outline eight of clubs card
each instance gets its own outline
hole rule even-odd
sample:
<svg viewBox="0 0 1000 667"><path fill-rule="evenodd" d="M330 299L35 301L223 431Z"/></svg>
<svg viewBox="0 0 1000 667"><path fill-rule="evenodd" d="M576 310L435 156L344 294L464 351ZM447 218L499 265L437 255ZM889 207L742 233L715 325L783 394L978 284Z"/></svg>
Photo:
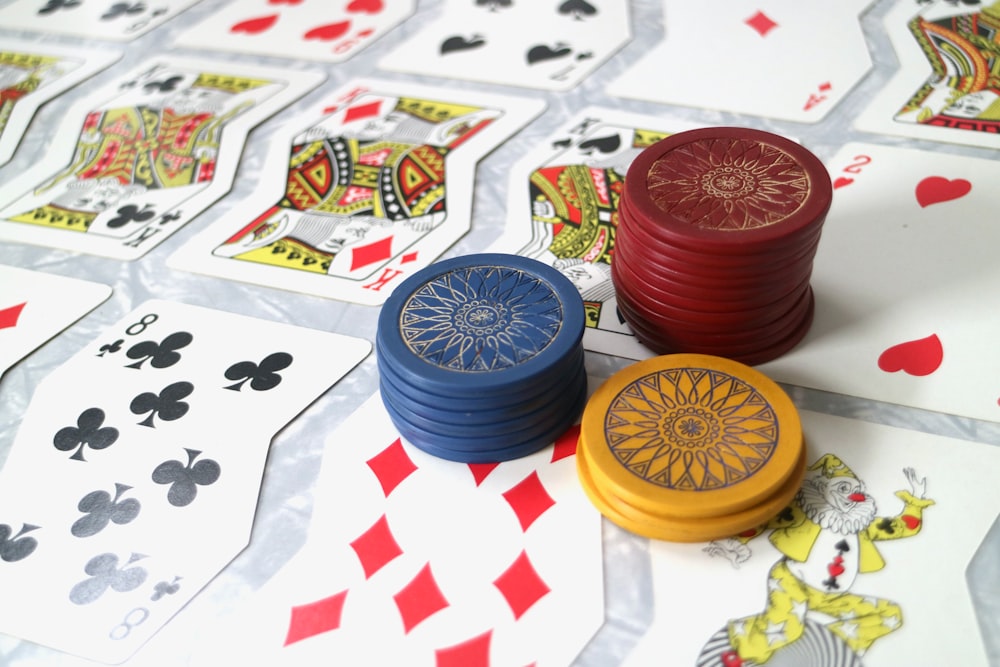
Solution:
<svg viewBox="0 0 1000 667"><path fill-rule="evenodd" d="M33 395L0 478L0 579L6 600L0 611L0 631L101 662L120 662L132 654L247 544L270 440L276 432L368 354L371 344L360 339L165 301L148 301L44 379Z"/></svg>
<svg viewBox="0 0 1000 667"><path fill-rule="evenodd" d="M430 263L470 229L476 165L480 159L542 111L543 103L526 99L378 81L356 80L330 96L310 111L285 123L272 139L259 189L171 257L170 266L255 283L366 304L380 304L404 277Z"/></svg>
<svg viewBox="0 0 1000 667"><path fill-rule="evenodd" d="M16 241L124 259L136 259L229 191L248 131L322 81L322 74L212 61L157 58L77 101L63 118L45 155L24 172L0 186L0 240Z"/></svg>

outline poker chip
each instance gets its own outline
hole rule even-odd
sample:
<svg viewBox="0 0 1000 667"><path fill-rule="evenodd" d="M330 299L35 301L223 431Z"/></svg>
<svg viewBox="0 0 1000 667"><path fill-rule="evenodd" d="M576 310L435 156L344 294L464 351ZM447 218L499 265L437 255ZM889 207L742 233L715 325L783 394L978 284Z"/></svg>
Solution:
<svg viewBox="0 0 1000 667"><path fill-rule="evenodd" d="M484 438L473 435L453 436L422 428L398 413L395 407L383 394L382 398L388 414L401 435L418 448L437 457L462 463L480 463L501 462L529 455L550 444L576 422L587 401L586 385L583 385L571 408L552 412L553 419L542 427L531 427L523 430L500 433L499 429Z"/></svg>
<svg viewBox="0 0 1000 667"><path fill-rule="evenodd" d="M805 453L801 423L797 410L785 392L769 378L745 364L717 356L685 353L659 356L630 366L613 375L593 394L583 414L577 454L578 473L583 488L595 506L612 521L629 530L648 537L677 541L696 541L720 538L754 527L780 511L794 496L805 470Z"/></svg>
<svg viewBox="0 0 1000 667"><path fill-rule="evenodd" d="M673 134L644 150L630 165L618 208L619 222L611 273L621 315L640 341L656 353L701 353L721 356L745 363L760 364L782 355L799 342L811 326L815 304L810 284L813 263L832 196L832 183L822 163L805 148L776 134L743 128L718 127Z"/></svg>
<svg viewBox="0 0 1000 667"><path fill-rule="evenodd" d="M417 447L442 458L465 462L496 462L527 455L549 444L577 420L586 402L587 383L582 342L585 320L584 304L575 286L557 270L535 259L490 252L439 261L403 280L386 301L380 313L375 344L383 405L400 434Z"/></svg>
<svg viewBox="0 0 1000 667"><path fill-rule="evenodd" d="M525 392L498 408L495 399L472 398L468 400L440 397L425 392L416 397L408 394L405 386L386 369L380 375L380 383L390 393L395 404L415 412L439 415L441 420L448 422L473 425L480 424L492 425L548 406L552 403L556 392L564 392L579 380L571 374L567 377L561 371L555 382L541 387L536 391ZM582 348L580 354L573 357L574 364L567 367L567 374L574 369L582 372L583 364ZM396 388L402 386L402 391Z"/></svg>
<svg viewBox="0 0 1000 667"><path fill-rule="evenodd" d="M496 417L491 421L480 420L476 423L466 419L465 414L445 410L415 409L411 402L408 406L396 389L382 381L380 385L383 401L392 405L393 411L415 428L449 437L467 439L470 447L494 448L508 444L517 432L524 432L524 437L537 435L557 429L567 413L573 413L586 391L585 371L582 367L575 377L568 379L564 384L573 391L566 391L553 395L550 400L534 409L528 409L522 412L495 410L491 412Z"/></svg>
<svg viewBox="0 0 1000 667"><path fill-rule="evenodd" d="M716 127L698 129L671 135L644 150L630 165L625 182L628 205L636 217L651 222L647 229L670 244L699 251L710 249L715 254L741 254L793 242L820 227L831 203L832 183L824 166L813 154L799 144L778 135L750 128Z"/></svg>

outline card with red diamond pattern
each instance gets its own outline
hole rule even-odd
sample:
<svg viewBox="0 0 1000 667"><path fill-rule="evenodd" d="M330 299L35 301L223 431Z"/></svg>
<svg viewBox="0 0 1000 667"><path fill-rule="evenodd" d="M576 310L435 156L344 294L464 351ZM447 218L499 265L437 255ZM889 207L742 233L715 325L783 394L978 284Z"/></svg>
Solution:
<svg viewBox="0 0 1000 667"><path fill-rule="evenodd" d="M322 665L337 664L406 665L416 667L511 665L569 665L603 623L604 610L601 520L577 482L575 462L577 426L532 456L496 464L466 464L442 460L420 451L398 435L377 393L327 439L309 536L301 551L231 618L227 626L196 652L198 665L237 664L241 659L268 664Z"/></svg>
<svg viewBox="0 0 1000 667"><path fill-rule="evenodd" d="M176 302L149 300L136 308L44 378L35 390L0 475L0 632L93 660L118 664L134 653L247 545L271 437L369 353L369 342L356 338Z"/></svg>
<svg viewBox="0 0 1000 667"><path fill-rule="evenodd" d="M431 263L470 229L476 163L544 110L540 100L373 80L356 80L327 95L311 109L284 124L273 136L258 187L168 259L172 267L241 281L369 305L380 305L403 278Z"/></svg>

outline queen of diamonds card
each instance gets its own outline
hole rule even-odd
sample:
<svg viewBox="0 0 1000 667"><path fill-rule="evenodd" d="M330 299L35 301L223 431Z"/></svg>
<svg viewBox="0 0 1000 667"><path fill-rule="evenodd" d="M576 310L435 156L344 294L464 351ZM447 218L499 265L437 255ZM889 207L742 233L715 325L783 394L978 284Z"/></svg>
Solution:
<svg viewBox="0 0 1000 667"><path fill-rule="evenodd" d="M225 214L224 218L175 253L169 261L175 267L312 294L369 304L381 303L404 276L432 262L470 228L475 169L479 160L540 111L542 104L515 97L475 94L388 82L358 80L343 87L296 121L289 122L273 139L258 190Z"/></svg>

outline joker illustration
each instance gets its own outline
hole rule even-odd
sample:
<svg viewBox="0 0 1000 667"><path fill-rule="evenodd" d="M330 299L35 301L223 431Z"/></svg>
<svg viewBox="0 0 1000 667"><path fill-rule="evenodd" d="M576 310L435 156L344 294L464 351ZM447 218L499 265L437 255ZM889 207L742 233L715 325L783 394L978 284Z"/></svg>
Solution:
<svg viewBox="0 0 1000 667"><path fill-rule="evenodd" d="M874 498L866 492L864 483L838 458L828 452L810 467L799 492L791 505L767 523L732 538L711 543L705 550L711 557L724 556L737 568L752 555L748 541L770 530L769 540L784 556L769 570L766 607L760 613L730 621L721 636L713 637L703 651L703 658L713 652L723 667L748 667L765 664L777 653L801 639L809 626L820 620L829 641L820 649L811 649L827 658L837 650L846 655L834 663L853 665L879 639L902 626L902 610L894 602L855 590L855 583L863 574L881 570L886 565L874 542L912 537L921 531L923 510L935 502L924 497L926 484L910 467L903 470L910 488L894 494L903 502L903 510L894 517L878 517Z"/></svg>

